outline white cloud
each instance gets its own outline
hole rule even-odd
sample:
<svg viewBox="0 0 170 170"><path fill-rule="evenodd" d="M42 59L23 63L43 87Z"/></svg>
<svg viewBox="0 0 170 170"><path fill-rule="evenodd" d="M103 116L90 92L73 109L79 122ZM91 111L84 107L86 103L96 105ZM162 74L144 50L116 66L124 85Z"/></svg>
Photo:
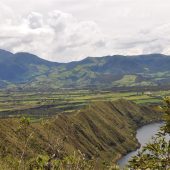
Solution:
<svg viewBox="0 0 170 170"><path fill-rule="evenodd" d="M15 25L10 23L3 25L0 32L1 41L0 42L0 47L8 50L12 50L14 52L21 51L25 51L33 53L41 56L46 59L56 61L63 61L63 62L80 59L82 57L87 56L89 52L92 52L94 44L104 40L104 37L101 32L96 23L89 21L79 21L74 17L70 14L59 11L55 10L57 11L53 11L46 15L41 14L36 12L32 12L27 16L23 18L16 18L19 22Z"/></svg>
<svg viewBox="0 0 170 170"><path fill-rule="evenodd" d="M163 4L161 0L144 0L140 1L132 0L63 0L31 0L27 4L25 0L1 0L0 7L0 48L6 49L14 52L23 51L31 52L49 60L65 62L75 60L79 60L88 56L99 56L113 54L124 54L126 55L148 53L163 53L170 54L170 12L169 14L170 3L168 0L164 0Z"/></svg>
<svg viewBox="0 0 170 170"><path fill-rule="evenodd" d="M32 12L32 13L28 15L26 22L28 22L28 24L31 29L35 29L40 28L43 26L43 16L41 14L34 12Z"/></svg>

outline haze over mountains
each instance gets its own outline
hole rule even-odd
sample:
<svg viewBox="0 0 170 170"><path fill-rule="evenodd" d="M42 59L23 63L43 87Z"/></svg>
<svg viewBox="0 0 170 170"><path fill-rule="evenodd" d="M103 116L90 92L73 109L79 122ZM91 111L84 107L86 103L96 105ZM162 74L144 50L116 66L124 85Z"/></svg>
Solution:
<svg viewBox="0 0 170 170"><path fill-rule="evenodd" d="M165 55L160 54L156 54L133 56L120 56L120 55L100 57L89 57L83 60L74 62L66 63L59 63L47 61L40 58L32 54L22 52L14 54L4 50L0 50L0 88L10 87L31 88L77 88L96 87L100 88L121 87L144 86L151 86L166 85L170 84L170 57Z"/></svg>

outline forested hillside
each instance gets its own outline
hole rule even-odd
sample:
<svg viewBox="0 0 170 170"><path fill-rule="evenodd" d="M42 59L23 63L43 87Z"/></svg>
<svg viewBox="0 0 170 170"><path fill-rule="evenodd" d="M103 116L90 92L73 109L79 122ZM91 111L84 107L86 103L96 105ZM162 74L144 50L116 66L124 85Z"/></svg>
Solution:
<svg viewBox="0 0 170 170"><path fill-rule="evenodd" d="M170 57L165 55L157 54L146 55L132 56L122 56L114 55L116 56L94 57L89 57L81 61L77 61L68 63L59 63L47 61L40 58L32 54L26 53L19 53L13 54L4 50L0 50L0 88L6 88L4 87L11 88L17 87L20 89L28 89L32 88L36 89L40 89L73 88L106 88L117 87L150 86L157 86L164 85L168 86L170 82Z"/></svg>

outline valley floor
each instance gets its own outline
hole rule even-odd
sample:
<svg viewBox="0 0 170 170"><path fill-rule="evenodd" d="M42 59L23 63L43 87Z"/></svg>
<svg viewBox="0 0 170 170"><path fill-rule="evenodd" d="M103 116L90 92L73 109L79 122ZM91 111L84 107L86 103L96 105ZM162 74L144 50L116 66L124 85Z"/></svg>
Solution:
<svg viewBox="0 0 170 170"><path fill-rule="evenodd" d="M170 96L170 90L154 91L147 91L125 92L114 92L110 91L92 90L62 90L49 92L44 92L12 91L0 91L0 117L16 117L21 114L28 115L34 119L41 117L48 117L63 112L67 114L74 111L79 110L83 108L87 105L92 102L103 101L113 101L117 100L121 98L129 100L141 105L150 104L157 104L161 103L164 96Z"/></svg>

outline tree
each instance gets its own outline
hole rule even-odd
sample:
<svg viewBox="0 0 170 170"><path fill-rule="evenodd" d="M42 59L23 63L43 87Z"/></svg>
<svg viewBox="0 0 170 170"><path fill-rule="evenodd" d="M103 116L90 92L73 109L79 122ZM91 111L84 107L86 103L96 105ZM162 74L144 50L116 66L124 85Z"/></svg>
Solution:
<svg viewBox="0 0 170 170"><path fill-rule="evenodd" d="M29 142L33 135L33 132L30 132L30 118L25 117L21 117L20 121L19 122L19 127L17 131L19 135L20 134L22 137L23 142L24 146L23 144L23 149L21 154L19 162L18 169L23 169L25 170L26 168L26 156L28 148L28 146Z"/></svg>
<svg viewBox="0 0 170 170"><path fill-rule="evenodd" d="M166 104L163 108L165 113L164 116L165 125L164 130L166 133L170 134L170 97L166 97L164 100Z"/></svg>
<svg viewBox="0 0 170 170"><path fill-rule="evenodd" d="M133 170L143 170L147 169L154 170L169 170L170 168L170 142L169 137L167 140L167 136L169 136L170 132L170 98L165 98L164 100L165 102L165 106L162 107L164 114L163 119L164 117L165 124L160 130L157 134L153 139L152 142L143 147L141 151L138 152L138 155L133 157L129 162L129 168Z"/></svg>

